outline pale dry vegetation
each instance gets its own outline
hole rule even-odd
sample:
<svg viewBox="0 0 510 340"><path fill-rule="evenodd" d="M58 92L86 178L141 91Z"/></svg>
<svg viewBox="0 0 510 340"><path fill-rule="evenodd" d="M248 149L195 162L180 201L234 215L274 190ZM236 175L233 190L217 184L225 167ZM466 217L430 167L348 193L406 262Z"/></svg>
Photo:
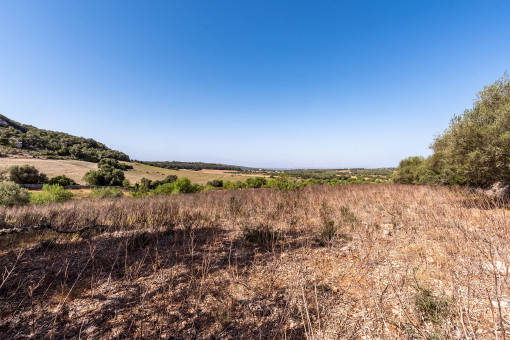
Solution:
<svg viewBox="0 0 510 340"><path fill-rule="evenodd" d="M486 200L446 188L396 185L354 185L338 187L320 186L285 192L268 189L210 192L197 194L109 200L81 200L63 204L2 209L0 215L1 229L48 223L58 228L69 230L91 225L100 225L81 234L61 234L49 229L0 236L2 277L0 283L0 338L83 338L250 339L254 338L321 339L353 338L374 339L504 338L510 316L508 211Z"/></svg>

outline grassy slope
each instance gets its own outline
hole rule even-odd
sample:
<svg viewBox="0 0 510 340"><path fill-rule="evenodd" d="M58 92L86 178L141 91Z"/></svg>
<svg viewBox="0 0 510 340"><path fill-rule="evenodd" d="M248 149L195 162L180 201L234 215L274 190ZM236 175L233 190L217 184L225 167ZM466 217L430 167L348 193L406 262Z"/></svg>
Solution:
<svg viewBox="0 0 510 340"><path fill-rule="evenodd" d="M169 175L176 175L179 177L187 177L194 183L203 184L215 179L220 179L234 181L240 180L244 181L250 176L232 174L227 171L211 170L194 171L188 170L172 170L155 167L138 163L127 163L133 165L134 169L126 172L125 175L132 183L139 182L142 177L154 180L162 179ZM41 172L47 174L50 178L64 174L73 179L80 184L85 184L82 178L87 171L97 169L97 164L89 162L74 160L55 160L31 158L0 158L0 171L10 166L27 164L35 166Z"/></svg>

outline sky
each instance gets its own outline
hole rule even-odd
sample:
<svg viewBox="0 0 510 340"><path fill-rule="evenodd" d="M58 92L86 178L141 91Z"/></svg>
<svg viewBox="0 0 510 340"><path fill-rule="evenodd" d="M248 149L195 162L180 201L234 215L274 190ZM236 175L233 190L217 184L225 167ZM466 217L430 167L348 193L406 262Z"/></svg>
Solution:
<svg viewBox="0 0 510 340"><path fill-rule="evenodd" d="M415 155L428 156L433 138L446 129L452 116L472 107L478 91L502 76L510 67L510 0L461 1L388 1L220 0L146 1L0 0L0 113L18 122L95 139L138 160L200 161L269 168L302 168L395 167L402 158Z"/></svg>

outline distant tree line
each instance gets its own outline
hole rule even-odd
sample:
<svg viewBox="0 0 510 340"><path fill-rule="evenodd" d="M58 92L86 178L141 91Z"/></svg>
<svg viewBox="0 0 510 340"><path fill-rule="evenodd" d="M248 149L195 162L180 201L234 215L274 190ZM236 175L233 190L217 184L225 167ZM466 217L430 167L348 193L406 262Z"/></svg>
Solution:
<svg viewBox="0 0 510 340"><path fill-rule="evenodd" d="M93 139L73 136L66 133L59 132L40 129L33 126L18 123L0 114L0 119L8 124L0 124L0 145L11 148L18 148L29 153L50 158L68 158L82 160L96 163L105 158L110 158L123 161L130 161L129 157L125 154L119 151L111 149Z"/></svg>
<svg viewBox="0 0 510 340"><path fill-rule="evenodd" d="M198 171L203 169L222 170L241 171L250 170L251 168L229 165L212 163L196 162L191 162L169 161L140 161L140 163L162 168L179 170L177 169L187 169L194 170Z"/></svg>
<svg viewBox="0 0 510 340"><path fill-rule="evenodd" d="M410 157L401 161L397 170L393 176L393 181L398 183L417 184L467 185L471 186L486 187L498 182L510 186L510 80L506 72L503 77L480 91L472 109L466 110L462 115L456 116L452 119L448 128L434 140L431 149L435 152L429 157Z"/></svg>

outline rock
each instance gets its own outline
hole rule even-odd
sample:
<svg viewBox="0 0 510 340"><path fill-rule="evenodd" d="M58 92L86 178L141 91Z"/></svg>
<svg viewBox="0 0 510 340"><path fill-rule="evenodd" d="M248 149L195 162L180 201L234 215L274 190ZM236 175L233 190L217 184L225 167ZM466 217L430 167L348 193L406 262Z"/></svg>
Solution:
<svg viewBox="0 0 510 340"><path fill-rule="evenodd" d="M474 192L478 194L482 194L495 199L509 199L510 197L510 186L505 184L501 182L495 182L490 188L486 189L478 188L474 189Z"/></svg>
<svg viewBox="0 0 510 340"><path fill-rule="evenodd" d="M382 224L381 229L382 227L382 231L381 235L384 237L388 236L392 236L394 231L394 227L393 224Z"/></svg>

